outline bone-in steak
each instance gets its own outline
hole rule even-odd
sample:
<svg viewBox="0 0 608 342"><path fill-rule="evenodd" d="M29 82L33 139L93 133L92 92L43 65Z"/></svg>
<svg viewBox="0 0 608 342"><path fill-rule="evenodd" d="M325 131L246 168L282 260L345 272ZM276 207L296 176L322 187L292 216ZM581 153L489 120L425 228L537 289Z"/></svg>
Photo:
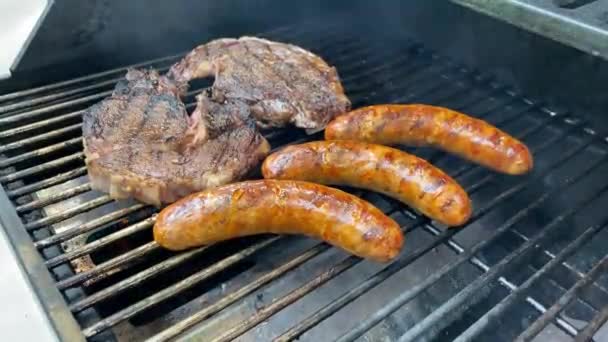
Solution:
<svg viewBox="0 0 608 342"><path fill-rule="evenodd" d="M88 109L83 116L83 130L86 161L91 185L95 189L107 192L114 198L134 197L140 201L156 205L172 202L190 193L231 182L242 177L255 166L269 151L269 144L257 131L248 106L241 102L227 100L220 104L210 100L205 92L199 95L196 110L189 116L183 103L179 98L179 90L173 82L154 71L129 70L124 81L119 82L110 97Z"/></svg>
<svg viewBox="0 0 608 342"><path fill-rule="evenodd" d="M215 80L212 88L212 97L214 101L239 100L248 104L259 125L263 127L281 127L291 123L298 127L306 129L309 133L322 130L332 118L349 110L350 102L345 95L336 70L328 65L319 57L297 46L251 37L243 37L238 39L225 38L212 41L196 48L181 61L172 67L168 74L183 90L187 87L187 82L193 79L214 76Z"/></svg>

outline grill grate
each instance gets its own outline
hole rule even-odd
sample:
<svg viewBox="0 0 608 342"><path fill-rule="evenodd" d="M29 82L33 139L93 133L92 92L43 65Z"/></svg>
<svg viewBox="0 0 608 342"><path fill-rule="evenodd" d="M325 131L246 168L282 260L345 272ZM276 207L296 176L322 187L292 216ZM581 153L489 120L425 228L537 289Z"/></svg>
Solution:
<svg viewBox="0 0 608 342"><path fill-rule="evenodd" d="M547 109L541 102L530 100L495 82L490 76L466 68L410 42L387 47L344 32L337 23L318 39L319 27L281 28L262 36L295 43L318 53L338 68L354 107L383 102L416 102L447 106L485 119L526 142L534 153L536 166L531 176L506 177L427 148L405 149L441 167L461 183L472 197L476 212L465 228L449 230L384 196L355 191L401 223L407 237L403 255L389 266L378 265L344 254L321 243L298 237L263 237L199 248L177 254L167 253L149 237L156 209L135 202L117 203L90 188L83 163L80 117L84 108L109 94L113 85L126 71L122 68L46 86L0 96L0 181L50 270L87 338L106 338L101 333L131 322L130 328L147 325L135 320L173 300L163 314L171 318L151 320L142 336L160 342L189 332L222 342L236 338L286 341L301 338L312 340L334 338L343 341L383 336L408 341L430 338L477 340L492 335L495 340L528 339L548 331L580 340L590 339L608 319L608 279L601 276L608 265L608 249L595 241L607 238L608 215L601 208L607 201L608 182L602 175L608 167L607 144L574 115ZM277 130L265 135L274 147L319 138L291 130ZM136 65L165 70L182 54ZM177 297L192 298L194 309L179 311L185 302L174 303ZM202 89L193 86L185 101L192 108L192 96ZM552 288L551 295L543 294L540 288ZM205 290L198 291L200 284L212 284ZM500 332L490 331L501 322Z"/></svg>

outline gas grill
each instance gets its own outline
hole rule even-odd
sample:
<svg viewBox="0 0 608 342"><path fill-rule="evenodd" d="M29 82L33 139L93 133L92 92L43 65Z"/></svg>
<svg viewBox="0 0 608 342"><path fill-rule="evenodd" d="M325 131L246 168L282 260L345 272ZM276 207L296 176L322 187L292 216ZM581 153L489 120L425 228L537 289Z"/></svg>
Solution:
<svg viewBox="0 0 608 342"><path fill-rule="evenodd" d="M425 103L453 108L492 123L526 143L534 154L535 168L531 174L519 177L501 175L438 151L425 148L402 148L442 168L467 190L475 207L473 217L464 227L450 230L391 199L375 193L346 189L376 205L400 224L407 238L401 256L388 265L365 261L315 240L296 236L264 236L240 239L177 253L165 251L152 238L151 230L157 209L134 201L113 201L108 195L91 190L83 160L80 117L85 108L109 95L128 67L117 67L49 84L55 73L19 71L1 87L7 89L0 99L0 222L60 340L116 341L189 339L204 341L293 341L421 341L509 341L513 340L564 341L608 341L608 227L608 140L589 100L544 101L538 88L501 76L501 72L486 72L462 61L468 56L439 50L432 34L398 29L389 21L366 26L367 35L352 27L363 10L354 2L348 13L328 13L323 17L279 24L253 31L243 26L238 32L296 44L317 53L337 69L354 108L379 103ZM434 6L458 12L516 36L544 39L453 5L419 5L414 14L426 19ZM294 129L278 129L264 133L274 149L287 144L319 139ZM129 65L166 71L183 53ZM560 44L542 40L567 54L576 54L603 68L604 61ZM210 83L203 81L192 84L185 101L192 110L195 96ZM384 15L399 6L398 2L370 5ZM377 34L388 26L393 33L381 40ZM558 87L549 89L547 97L560 97ZM473 1L458 1L481 10ZM37 86L24 87L26 78ZM527 87L534 96L524 95ZM450 34L444 24L443 35Z"/></svg>

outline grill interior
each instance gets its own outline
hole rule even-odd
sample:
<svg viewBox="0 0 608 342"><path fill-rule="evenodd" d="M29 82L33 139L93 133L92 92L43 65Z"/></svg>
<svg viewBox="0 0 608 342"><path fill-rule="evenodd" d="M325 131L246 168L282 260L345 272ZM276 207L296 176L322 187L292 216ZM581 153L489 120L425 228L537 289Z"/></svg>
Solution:
<svg viewBox="0 0 608 342"><path fill-rule="evenodd" d="M185 335L203 340L319 340L440 339L511 341L521 334L531 338L537 334L551 341L608 337L608 328L602 326L608 318L608 253L607 170L608 143L574 113L545 106L542 101L522 96L488 75L438 55L412 40L388 46L366 39L335 24L322 30L317 26L282 27L257 36L294 43L315 52L337 67L354 108L375 103L424 103L445 106L482 118L526 142L535 156L535 169L529 176L515 177L500 175L435 150L420 148L404 148L441 168L460 182L470 195L476 211L466 227L448 230L387 197L347 188L376 205L400 223L407 236L402 256L390 265L375 264L350 256L319 242L300 237L267 236L237 240L175 254L162 250L150 237L155 209L129 200L118 202L90 189L83 161L81 138L81 113L84 108L109 95L115 82L127 71L123 68L0 96L0 181L24 226L11 228L27 230L84 334L89 340L165 340ZM273 147L320 138L289 129L269 131L266 135ZM165 71L181 54L136 65ZM193 96L209 83L204 81L193 84L185 102L192 108Z"/></svg>

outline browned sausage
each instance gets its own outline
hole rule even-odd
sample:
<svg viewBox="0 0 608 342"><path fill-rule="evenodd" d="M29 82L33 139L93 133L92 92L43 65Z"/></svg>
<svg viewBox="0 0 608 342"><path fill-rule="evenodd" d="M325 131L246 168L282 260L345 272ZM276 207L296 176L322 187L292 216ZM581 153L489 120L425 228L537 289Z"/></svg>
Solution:
<svg viewBox="0 0 608 342"><path fill-rule="evenodd" d="M467 221L471 214L471 204L467 194L451 177L424 160L396 149L384 146L354 141L319 141L296 145L288 146L268 156L261 167L264 178L291 179L309 181L325 184L344 185L362 188L382 193L401 201L430 217L449 226L460 225Z"/></svg>
<svg viewBox="0 0 608 342"><path fill-rule="evenodd" d="M527 147L521 142L486 122L446 108L416 104L410 105L378 105L361 108L338 117L328 124L325 133L325 138L329 140L360 140L379 144L392 145L401 144L419 146L433 146L458 155L499 172L516 175L525 173L531 170L533 166L533 159Z"/></svg>
<svg viewBox="0 0 608 342"><path fill-rule="evenodd" d="M196 246L205 245L238 237L267 233L286 234L301 234L323 240L358 256L384 262L388 261L398 255L403 243L403 236L399 225L368 202L340 190L317 184L299 181L258 180L231 184L191 195L167 207L158 215L154 228L154 239L163 247L173 250L181 250Z"/></svg>

